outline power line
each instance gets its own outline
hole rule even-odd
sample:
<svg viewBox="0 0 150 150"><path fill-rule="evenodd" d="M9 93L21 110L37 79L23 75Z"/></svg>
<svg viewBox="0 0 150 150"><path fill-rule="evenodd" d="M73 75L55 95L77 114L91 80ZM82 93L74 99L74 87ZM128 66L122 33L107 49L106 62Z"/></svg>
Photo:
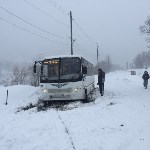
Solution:
<svg viewBox="0 0 150 150"><path fill-rule="evenodd" d="M30 25L46 33L51 35L52 36L56 36L54 37L69 39L64 37L65 36L60 36L49 32L31 23L25 20L20 17L19 17L6 9L2 7L0 7L1 9L10 14L17 18Z"/></svg>
<svg viewBox="0 0 150 150"><path fill-rule="evenodd" d="M59 9L57 10L64 14L68 17L69 13L67 13L67 12L63 7L59 5L53 0L48 0L48 2L52 5L57 9ZM77 35L81 38L81 36L79 34L75 33Z"/></svg>
<svg viewBox="0 0 150 150"><path fill-rule="evenodd" d="M35 9L39 11L45 15L56 20L57 21L62 24L69 28L69 26L58 19L54 17L51 15L50 15L36 6L35 5L31 3L26 0L22 0L25 2L29 5Z"/></svg>
<svg viewBox="0 0 150 150"><path fill-rule="evenodd" d="M69 13L67 13L67 12L63 7L59 5L53 0L48 0L48 2L52 5L59 11L64 14L68 17ZM81 36L79 34L75 33L77 35L81 38ZM72 34L74 35L73 32Z"/></svg>
<svg viewBox="0 0 150 150"><path fill-rule="evenodd" d="M66 15L66 16L70 15L64 10L66 9L64 9L53 0L48 0L48 2L52 5L62 13Z"/></svg>
<svg viewBox="0 0 150 150"><path fill-rule="evenodd" d="M39 37L43 39L47 40L54 43L64 45L69 45L67 44L66 44L59 42L54 41L40 35L32 32L28 30L13 23L8 21L9 20L6 20L2 18L0 18L0 20L5 22L8 23L8 24L13 26L19 29L29 33L30 34L35 35L33 36Z"/></svg>
<svg viewBox="0 0 150 150"><path fill-rule="evenodd" d="M69 28L70 27L56 18L50 15L44 11L38 8L38 7L31 3L26 0L22 0L24 1L35 9L36 9L42 13L48 16L49 17L50 17L56 20ZM80 30L87 38L90 42L91 40L91 44L92 42L95 46L96 42L86 34L77 22L73 19L73 21ZM48 0L50 4L51 4L62 12L67 12L53 0ZM64 11L61 11L62 10Z"/></svg>
<svg viewBox="0 0 150 150"><path fill-rule="evenodd" d="M73 21L83 34L95 45L97 43L93 41L82 29L75 21L73 18Z"/></svg>
<svg viewBox="0 0 150 150"><path fill-rule="evenodd" d="M48 0L48 2L56 8L63 13L68 16L69 14L66 13L65 9L64 9L53 0ZM76 21L73 19L73 20L76 25L85 36L86 36L95 46L96 42L86 34ZM26 2L27 2L27 0L23 0ZM78 35L80 38L79 34ZM36 9L38 9L37 7ZM28 1L28 3L29 3L29 2ZM31 3L30 2L30 4L31 4ZM41 11L41 10L40 9L40 11ZM42 10L42 12L43 12L43 11ZM47 16L47 13L46 14ZM68 27L69 27L69 26L68 25Z"/></svg>

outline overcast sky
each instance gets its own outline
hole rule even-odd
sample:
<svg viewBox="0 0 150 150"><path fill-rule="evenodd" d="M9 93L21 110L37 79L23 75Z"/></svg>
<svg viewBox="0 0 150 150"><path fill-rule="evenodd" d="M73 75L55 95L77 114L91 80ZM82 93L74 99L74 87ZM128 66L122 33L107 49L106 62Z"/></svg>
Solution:
<svg viewBox="0 0 150 150"><path fill-rule="evenodd" d="M145 37L140 34L139 30L139 26L144 24L145 21L150 14L150 0L0 0L0 60L20 61L32 61L39 57L57 55L65 55L70 54L70 20L69 11L72 11L73 20L73 38L77 40L74 43L74 54L83 56L95 64L96 62L96 43L99 43L99 59L103 60L108 54L113 62L111 63L124 65L126 62L131 61L137 54L148 50L147 45L145 41Z"/></svg>

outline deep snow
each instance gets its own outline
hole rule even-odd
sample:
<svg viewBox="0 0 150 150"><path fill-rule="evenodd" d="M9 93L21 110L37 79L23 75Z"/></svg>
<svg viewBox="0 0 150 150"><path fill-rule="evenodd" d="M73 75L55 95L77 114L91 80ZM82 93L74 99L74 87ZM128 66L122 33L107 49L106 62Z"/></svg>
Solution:
<svg viewBox="0 0 150 150"><path fill-rule="evenodd" d="M79 102L69 104L70 110L61 111L54 109L47 109L47 111L43 111L37 112L37 108L34 108L24 111L17 112L19 107L25 106L31 102L35 104L39 95L38 88L27 86L20 86L0 87L0 150L75 150L73 149L80 150L150 150L150 86L147 90L143 88L141 75L142 77L143 70L136 70L137 74L135 75L130 75L130 71L119 71L107 74L106 73L105 94L102 98L100 94L94 103L83 104ZM9 92L8 105L5 106L6 94L7 89Z"/></svg>

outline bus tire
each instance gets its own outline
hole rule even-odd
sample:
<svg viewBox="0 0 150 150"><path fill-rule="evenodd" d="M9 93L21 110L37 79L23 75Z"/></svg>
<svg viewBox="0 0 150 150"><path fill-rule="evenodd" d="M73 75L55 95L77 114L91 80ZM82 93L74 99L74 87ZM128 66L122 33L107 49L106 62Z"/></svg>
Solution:
<svg viewBox="0 0 150 150"><path fill-rule="evenodd" d="M92 101L92 97L91 94L87 94L87 89L85 89L85 99L81 101L84 103L88 103Z"/></svg>

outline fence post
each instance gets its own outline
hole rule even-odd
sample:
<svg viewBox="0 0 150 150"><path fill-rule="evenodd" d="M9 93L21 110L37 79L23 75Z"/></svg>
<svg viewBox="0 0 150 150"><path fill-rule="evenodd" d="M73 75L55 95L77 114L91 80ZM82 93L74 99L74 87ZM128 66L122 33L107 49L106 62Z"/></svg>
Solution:
<svg viewBox="0 0 150 150"><path fill-rule="evenodd" d="M8 91L7 89L7 93L6 102L6 106L8 104L7 100L8 102Z"/></svg>

